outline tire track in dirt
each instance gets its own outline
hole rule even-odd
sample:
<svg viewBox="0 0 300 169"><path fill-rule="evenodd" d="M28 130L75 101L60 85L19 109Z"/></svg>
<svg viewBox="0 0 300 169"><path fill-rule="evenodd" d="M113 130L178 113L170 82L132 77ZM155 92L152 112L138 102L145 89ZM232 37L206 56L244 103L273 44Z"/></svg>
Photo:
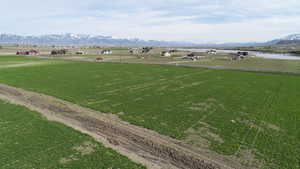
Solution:
<svg viewBox="0 0 300 169"><path fill-rule="evenodd" d="M124 155L135 162L140 163L151 169L218 169L241 168L227 161L223 161L217 158L216 159L210 158L205 154L200 153L194 149L180 141L159 134L153 131L136 126L130 124L121 120L117 116L110 114L105 114L67 102L53 97L9 86L4 84L0 84L0 99L10 103L25 106L31 110L39 112L49 120L60 122L81 132L89 135L95 138L96 140Z"/></svg>

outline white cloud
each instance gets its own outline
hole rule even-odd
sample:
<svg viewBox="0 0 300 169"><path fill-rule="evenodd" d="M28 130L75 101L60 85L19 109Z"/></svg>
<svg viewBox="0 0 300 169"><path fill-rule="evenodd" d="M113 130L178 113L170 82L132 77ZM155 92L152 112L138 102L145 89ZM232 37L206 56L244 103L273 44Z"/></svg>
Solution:
<svg viewBox="0 0 300 169"><path fill-rule="evenodd" d="M184 1L174 0L118 0L106 2L102 0L70 1L72 0L44 0L46 1L34 0L21 1L17 0L4 1L2 12L8 14L0 16L1 21L0 30L4 32L13 33L38 34L51 33L64 33L68 32L79 33L86 33L110 35L117 37L124 37L160 40L171 40L201 42L234 42L261 41L270 40L287 34L299 32L300 28L300 1L298 0L231 0L188 0Z"/></svg>

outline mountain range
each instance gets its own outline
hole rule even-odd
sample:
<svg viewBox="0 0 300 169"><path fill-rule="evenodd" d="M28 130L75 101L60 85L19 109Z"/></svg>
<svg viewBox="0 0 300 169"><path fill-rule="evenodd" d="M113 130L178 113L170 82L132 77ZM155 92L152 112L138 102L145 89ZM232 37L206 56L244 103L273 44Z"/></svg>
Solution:
<svg viewBox="0 0 300 169"><path fill-rule="evenodd" d="M65 34L52 34L36 36L24 36L12 34L0 34L0 44L4 44L9 45L9 44L30 45L64 45L68 46L75 45L73 46L85 45L89 45L112 46L194 46L197 44L186 42L163 41L150 40L132 39L128 39L114 38L110 36L93 35L83 34L76 34L69 33Z"/></svg>
<svg viewBox="0 0 300 169"><path fill-rule="evenodd" d="M132 39L118 38L114 38L110 36L93 35L83 34L76 34L69 33L65 34L52 34L36 36L24 36L12 34L0 34L0 44L10 45L14 44L25 45L65 45L69 46L73 45L77 46L82 45L89 45L112 46L174 46L174 47L178 46L182 47L191 46L225 46L223 47L232 46L256 46L279 45L300 45L300 34L294 34L281 38L266 42L260 43L252 42L254 43L233 43L211 44L199 44L187 42L162 41L150 40Z"/></svg>
<svg viewBox="0 0 300 169"><path fill-rule="evenodd" d="M300 34L292 34L285 37L281 38L280 38L265 42L257 42L239 43L227 43L209 44L200 44L200 46L215 47L235 47L237 46L242 47L259 46L273 46L290 45L300 45Z"/></svg>

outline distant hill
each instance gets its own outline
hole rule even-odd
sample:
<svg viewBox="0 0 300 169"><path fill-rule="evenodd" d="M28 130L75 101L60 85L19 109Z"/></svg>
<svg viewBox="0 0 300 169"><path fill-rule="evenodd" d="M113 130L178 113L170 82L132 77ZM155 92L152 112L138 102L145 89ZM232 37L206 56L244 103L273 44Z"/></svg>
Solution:
<svg viewBox="0 0 300 169"><path fill-rule="evenodd" d="M93 35L83 34L74 34L68 33L66 34L53 34L37 36L23 36L11 34L0 34L0 44L5 44L10 45L8 44L31 45L65 45L70 46L75 45L91 45L112 46L194 46L197 44L186 42L182 42L162 41L148 40L132 39L128 39L114 38L110 36Z"/></svg>
<svg viewBox="0 0 300 169"><path fill-rule="evenodd" d="M285 37L278 39L268 42L266 43L269 45L300 45L300 34L292 34L290 35L289 35Z"/></svg>
<svg viewBox="0 0 300 169"><path fill-rule="evenodd" d="M131 39L114 38L110 36L93 35L83 34L74 34L68 33L66 34L52 34L37 36L25 36L10 34L0 34L0 44L5 44L10 45L8 44L31 45L60 45L71 46L88 45L111 46L159 46L166 47L170 46L177 47L192 47L196 46L209 47L232 47L237 46L241 47L258 46L286 45L300 45L300 34L294 34L281 38L266 42L259 43L255 42L243 43L221 43L215 44L217 43L205 44L199 44L187 42L162 41L151 40Z"/></svg>
<svg viewBox="0 0 300 169"><path fill-rule="evenodd" d="M268 46L285 45L300 45L300 34L292 34L282 38L276 39L270 41L258 43L258 42L239 43L231 43L213 44L202 44L199 46L216 47L242 47L259 46Z"/></svg>

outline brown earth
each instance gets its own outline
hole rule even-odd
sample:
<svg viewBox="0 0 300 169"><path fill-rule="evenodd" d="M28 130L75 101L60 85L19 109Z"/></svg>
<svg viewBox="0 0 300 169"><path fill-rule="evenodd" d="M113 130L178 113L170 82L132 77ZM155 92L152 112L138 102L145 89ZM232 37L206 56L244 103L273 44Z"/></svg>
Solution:
<svg viewBox="0 0 300 169"><path fill-rule="evenodd" d="M136 126L130 124L121 120L113 114L106 114L89 109L49 96L32 92L26 91L22 89L11 87L0 83L0 99L10 103L25 106L31 110L39 112L49 120L60 122L77 130L93 137L98 141L111 148L123 155L136 162L144 165L150 169L218 169L243 168L238 162L229 160L220 156L214 155L217 153L211 153L207 150L200 151L200 150L177 140L159 134L153 131ZM69 160L62 160L62 162L66 162ZM90 146L88 151L92 151ZM81 146L80 151L83 150Z"/></svg>

